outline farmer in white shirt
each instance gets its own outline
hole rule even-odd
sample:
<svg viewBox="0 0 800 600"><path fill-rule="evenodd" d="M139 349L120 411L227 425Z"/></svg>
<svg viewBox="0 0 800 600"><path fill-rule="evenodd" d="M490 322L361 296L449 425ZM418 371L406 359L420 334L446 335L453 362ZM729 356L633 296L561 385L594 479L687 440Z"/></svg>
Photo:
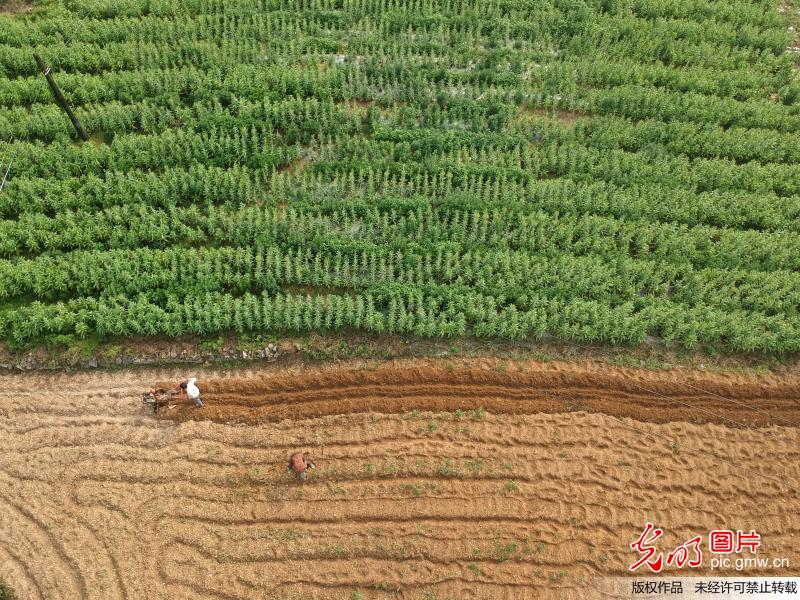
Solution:
<svg viewBox="0 0 800 600"><path fill-rule="evenodd" d="M185 391L187 395L194 403L197 408L203 408L203 403L200 398L200 391L195 382L198 380L195 378L189 378L187 381L180 384L181 394Z"/></svg>

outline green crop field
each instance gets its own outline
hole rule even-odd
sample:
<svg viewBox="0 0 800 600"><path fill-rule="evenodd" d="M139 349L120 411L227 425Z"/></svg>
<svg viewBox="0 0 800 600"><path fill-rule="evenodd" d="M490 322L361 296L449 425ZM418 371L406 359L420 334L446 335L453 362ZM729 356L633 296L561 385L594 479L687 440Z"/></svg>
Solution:
<svg viewBox="0 0 800 600"><path fill-rule="evenodd" d="M652 335L686 346L773 353L800 351L800 98L796 6L765 0L73 0L8 6L0 16L0 138L15 137L1 158L13 161L0 201L0 337L17 348L57 336L113 336L360 330L417 335L560 339L635 345ZM32 57L38 51L92 138L80 143Z"/></svg>

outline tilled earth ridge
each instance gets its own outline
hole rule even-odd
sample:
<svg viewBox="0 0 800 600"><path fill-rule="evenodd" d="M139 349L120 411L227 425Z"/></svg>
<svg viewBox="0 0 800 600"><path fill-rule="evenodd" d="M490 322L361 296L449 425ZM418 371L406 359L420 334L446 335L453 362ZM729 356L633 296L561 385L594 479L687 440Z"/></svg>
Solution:
<svg viewBox="0 0 800 600"><path fill-rule="evenodd" d="M521 371L509 372L475 366L457 369L428 363L418 364L410 362L397 367L370 370L344 368L336 370L283 375L275 374L205 381L204 392L210 406L200 414L186 403L168 415L178 420L198 418L218 421L257 423L292 418L372 411L394 413L412 410L450 411L483 408L495 413L512 414L558 413L578 411L595 412L660 423L673 421L714 422L736 427L762 426L772 424L800 426L800 378L730 376L694 371L673 371L653 372L611 368L592 370L564 363L549 363Z"/></svg>

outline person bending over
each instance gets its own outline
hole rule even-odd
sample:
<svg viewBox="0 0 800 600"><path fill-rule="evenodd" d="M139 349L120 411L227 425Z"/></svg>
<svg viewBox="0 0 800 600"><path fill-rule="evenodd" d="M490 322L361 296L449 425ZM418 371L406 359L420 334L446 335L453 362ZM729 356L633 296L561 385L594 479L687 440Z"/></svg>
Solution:
<svg viewBox="0 0 800 600"><path fill-rule="evenodd" d="M306 479L308 469L315 469L316 465L310 460L310 453L306 452L305 453L295 452L290 455L288 463L288 472L294 472L300 481L305 481Z"/></svg>
<svg viewBox="0 0 800 600"><path fill-rule="evenodd" d="M181 396L185 392L189 398L194 403L195 407L200 408L204 406L200 396L200 391L196 384L197 378L189 378L187 381L180 383Z"/></svg>

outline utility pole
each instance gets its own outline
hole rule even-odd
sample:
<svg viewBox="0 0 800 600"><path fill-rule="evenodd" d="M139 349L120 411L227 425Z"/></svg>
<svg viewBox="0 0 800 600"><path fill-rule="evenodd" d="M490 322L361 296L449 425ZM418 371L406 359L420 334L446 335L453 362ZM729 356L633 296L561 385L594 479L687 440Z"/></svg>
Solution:
<svg viewBox="0 0 800 600"><path fill-rule="evenodd" d="M13 161L14 160L10 161L3 177L2 182L0 182L0 191L1 193L4 187L13 162Z"/></svg>
<svg viewBox="0 0 800 600"><path fill-rule="evenodd" d="M2 181L0 181L0 192L2 192L7 180L11 167L13 163L13 156L11 157L9 161L8 165L3 176ZM13 149L11 145L14 139L13 134L9 139L7 143L7 149L11 150L11 154L13 154ZM5 164L5 152L0 160L0 169L2 169L2 165Z"/></svg>
<svg viewBox="0 0 800 600"><path fill-rule="evenodd" d="M59 105L66 113L70 119L78 135L84 142L90 141L80 122L72 110L52 76L50 69L38 54L34 53L33 55L41 72L45 75L47 82L56 101Z"/></svg>

